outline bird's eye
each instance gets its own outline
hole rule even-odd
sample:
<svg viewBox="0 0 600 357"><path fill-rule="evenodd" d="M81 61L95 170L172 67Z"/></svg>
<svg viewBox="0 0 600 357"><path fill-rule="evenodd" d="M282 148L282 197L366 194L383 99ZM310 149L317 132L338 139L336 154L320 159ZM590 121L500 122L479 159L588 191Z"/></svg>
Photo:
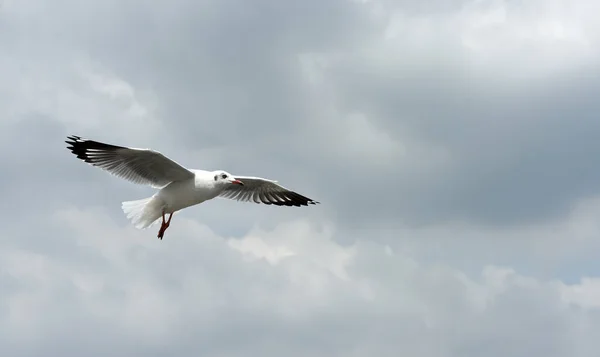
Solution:
<svg viewBox="0 0 600 357"><path fill-rule="evenodd" d="M222 174L222 176L220 176L224 179L228 177L227 176L226 174Z"/></svg>

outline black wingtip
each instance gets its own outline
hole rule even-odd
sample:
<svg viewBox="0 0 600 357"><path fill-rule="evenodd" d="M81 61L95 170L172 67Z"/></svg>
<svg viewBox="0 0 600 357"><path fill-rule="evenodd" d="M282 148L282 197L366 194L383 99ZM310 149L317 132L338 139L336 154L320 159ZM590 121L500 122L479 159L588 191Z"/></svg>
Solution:
<svg viewBox="0 0 600 357"><path fill-rule="evenodd" d="M66 147L70 150L73 150L75 146L78 142L82 141L81 137L73 135L69 136L67 136L67 139L69 139L64 142L70 145L70 146Z"/></svg>
<svg viewBox="0 0 600 357"><path fill-rule="evenodd" d="M292 192L289 193L287 198L290 199L289 204L297 207L313 205L319 204L319 202L307 197L292 191Z"/></svg>
<svg viewBox="0 0 600 357"><path fill-rule="evenodd" d="M68 142L75 142L81 140L81 137L74 135L70 135L72 136L67 136L67 139L71 140L69 141L65 141Z"/></svg>
<svg viewBox="0 0 600 357"><path fill-rule="evenodd" d="M75 135L70 135L65 142L68 144L67 149L71 151L77 158L85 162L92 164L98 159L97 155L92 159L89 154L90 150L99 150L103 151L108 152L116 150L123 148L123 147L113 145L82 138L82 137Z"/></svg>

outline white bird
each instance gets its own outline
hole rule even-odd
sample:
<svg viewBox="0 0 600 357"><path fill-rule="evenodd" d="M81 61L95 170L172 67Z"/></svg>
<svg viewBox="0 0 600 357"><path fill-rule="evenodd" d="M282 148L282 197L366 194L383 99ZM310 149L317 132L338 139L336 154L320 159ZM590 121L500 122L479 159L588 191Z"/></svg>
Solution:
<svg viewBox="0 0 600 357"><path fill-rule="evenodd" d="M144 229L152 225L162 216L162 223L157 237L162 240L165 232L169 226L174 212L218 197L277 206L306 206L320 203L281 186L275 181L263 178L233 175L223 170L211 171L189 169L184 167L155 150L118 146L81 138L77 136L69 136L67 141L68 149L80 159L92 165L105 170L112 174L137 184L147 185L160 189L150 197L139 200L122 202L122 210L137 229ZM169 214L169 218L165 221L165 214Z"/></svg>

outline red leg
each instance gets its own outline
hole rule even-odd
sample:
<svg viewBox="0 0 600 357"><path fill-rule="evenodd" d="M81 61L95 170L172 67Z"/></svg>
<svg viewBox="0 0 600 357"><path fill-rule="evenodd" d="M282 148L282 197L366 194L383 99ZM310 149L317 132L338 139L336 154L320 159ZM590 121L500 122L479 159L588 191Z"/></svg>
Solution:
<svg viewBox="0 0 600 357"><path fill-rule="evenodd" d="M166 229L165 214L164 210L163 209L162 215L162 219L161 226L159 230L158 235L157 234L158 239L162 240L164 233Z"/></svg>
<svg viewBox="0 0 600 357"><path fill-rule="evenodd" d="M174 213L170 213L168 221L165 222L165 213L163 210L162 216L162 220L161 227L158 234L158 238L162 240L165 232L168 227L169 227L173 214Z"/></svg>

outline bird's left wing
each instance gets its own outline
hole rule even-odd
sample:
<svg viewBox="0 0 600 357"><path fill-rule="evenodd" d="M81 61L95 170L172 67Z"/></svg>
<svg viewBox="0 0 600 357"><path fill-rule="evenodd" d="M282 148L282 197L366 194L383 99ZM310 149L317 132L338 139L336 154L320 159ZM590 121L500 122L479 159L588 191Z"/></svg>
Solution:
<svg viewBox="0 0 600 357"><path fill-rule="evenodd" d="M141 149L118 146L81 138L77 136L70 136L66 142L69 146L68 149L81 160L105 170L112 174L137 184L149 185L156 188L160 188L174 181L180 181L192 178L194 177L194 173L172 160L168 158L159 152L148 149Z"/></svg>
<svg viewBox="0 0 600 357"><path fill-rule="evenodd" d="M288 189L276 183L275 181L257 177L240 176L232 175L237 179L241 181L243 185L234 184L229 186L220 193L219 197L248 202L263 203L268 205L287 206L307 206L310 204L317 204L320 203Z"/></svg>

